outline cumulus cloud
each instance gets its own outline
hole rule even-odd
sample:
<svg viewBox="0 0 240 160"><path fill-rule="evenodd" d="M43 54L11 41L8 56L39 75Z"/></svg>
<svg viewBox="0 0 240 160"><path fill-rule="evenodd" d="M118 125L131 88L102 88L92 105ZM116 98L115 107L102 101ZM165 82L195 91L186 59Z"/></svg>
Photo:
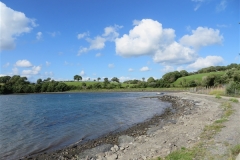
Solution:
<svg viewBox="0 0 240 160"><path fill-rule="evenodd" d="M116 25L112 26L111 26L104 28L104 32L101 36L97 36L92 39L90 38L86 38L86 41L89 42L90 46L88 47L80 47L80 50L79 50L77 55L79 56L83 53L85 53L91 50L100 50L104 48L105 46L105 42L110 41L114 41L119 35L120 34L116 31L121 28L122 28L122 26ZM81 38L84 35L80 35Z"/></svg>
<svg viewBox="0 0 240 160"><path fill-rule="evenodd" d="M39 40L42 38L42 32L38 32L36 35L36 39Z"/></svg>
<svg viewBox="0 0 240 160"><path fill-rule="evenodd" d="M110 26L105 28L104 30L104 34L101 35L106 38L106 39L110 41L114 41L119 35L120 34L116 31L119 29L123 27L124 26L114 25L115 26Z"/></svg>
<svg viewBox="0 0 240 160"><path fill-rule="evenodd" d="M166 65L168 66L164 66L164 69L163 67L162 72L164 72L165 73L174 71L174 67L172 66Z"/></svg>
<svg viewBox="0 0 240 160"><path fill-rule="evenodd" d="M133 79L129 77L120 76L122 77L119 77L119 81L122 82Z"/></svg>
<svg viewBox="0 0 240 160"><path fill-rule="evenodd" d="M150 69L146 66L143 67L139 70L142 72L149 71Z"/></svg>
<svg viewBox="0 0 240 160"><path fill-rule="evenodd" d="M6 6L4 3L0 2L1 13L0 26L0 34L1 32L0 41L1 41L0 46L0 50L7 50L15 48L15 39L19 36L24 33L28 33L33 29L31 28L36 26L36 23L35 25L34 20L26 17L24 13L16 11Z"/></svg>
<svg viewBox="0 0 240 160"><path fill-rule="evenodd" d="M40 70L41 70L41 66L33 66L31 70L24 70L22 71L22 75L30 76L31 75L35 75L39 74Z"/></svg>
<svg viewBox="0 0 240 160"><path fill-rule="evenodd" d="M158 50L153 57L154 62L165 64L185 64L193 62L196 58L197 56L196 52L192 49L187 47L185 47L176 42L174 42L168 46L163 50Z"/></svg>
<svg viewBox="0 0 240 160"><path fill-rule="evenodd" d="M135 70L131 68L128 69L129 72L133 72Z"/></svg>
<svg viewBox="0 0 240 160"><path fill-rule="evenodd" d="M15 65L17 67L31 67L32 65L30 61L26 60L18 60Z"/></svg>
<svg viewBox="0 0 240 160"><path fill-rule="evenodd" d="M109 69L110 68L114 68L115 67L114 64L108 64Z"/></svg>
<svg viewBox="0 0 240 160"><path fill-rule="evenodd" d="M17 67L15 67L12 69L13 75L18 75L19 73L19 71Z"/></svg>
<svg viewBox="0 0 240 160"><path fill-rule="evenodd" d="M224 11L226 9L227 5L227 0L221 0L221 1L216 7L216 11L219 12Z"/></svg>
<svg viewBox="0 0 240 160"><path fill-rule="evenodd" d="M86 75L83 69L80 73L81 77L82 76Z"/></svg>
<svg viewBox="0 0 240 160"><path fill-rule="evenodd" d="M120 38L115 39L116 47L116 54L125 57L143 56L146 55L152 56L154 61L158 63L162 63L166 64L171 63L180 64L184 64L192 62L196 59L197 55L194 50L188 47L182 45L175 41L175 31L170 28L164 29L160 23L151 19L142 19L131 31L130 29L129 34L125 34Z"/></svg>
<svg viewBox="0 0 240 160"><path fill-rule="evenodd" d="M223 40L223 36L221 34L220 36L220 31L217 29L215 30L211 28L203 27L199 27L195 30L192 30L192 35L187 35L183 36L180 40L180 43L184 45L193 47L197 49L199 49L201 47L217 44L221 44Z"/></svg>
<svg viewBox="0 0 240 160"><path fill-rule="evenodd" d="M83 32L85 33L78 34L77 37L79 39L81 39L87 36L89 36L89 32Z"/></svg>
<svg viewBox="0 0 240 160"><path fill-rule="evenodd" d="M195 62L187 66L187 68L194 70L198 70L199 69L208 67L213 66L219 65L223 63L224 59L222 57L218 56L208 56L205 58L199 57Z"/></svg>

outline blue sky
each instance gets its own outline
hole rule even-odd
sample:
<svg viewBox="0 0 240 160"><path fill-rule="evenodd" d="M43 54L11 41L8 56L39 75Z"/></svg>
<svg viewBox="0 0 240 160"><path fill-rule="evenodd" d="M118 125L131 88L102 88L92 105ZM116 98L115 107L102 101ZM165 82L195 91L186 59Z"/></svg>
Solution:
<svg viewBox="0 0 240 160"><path fill-rule="evenodd" d="M56 80L72 80L74 75L79 74L85 79L94 79L108 77L108 78L117 77L122 81L130 79L139 79L151 77L160 78L167 72L177 70L195 71L201 68L216 65L227 65L231 63L239 63L240 43L239 39L240 35L240 14L239 16L240 5L238 0L153 0L149 1L143 0L108 0L102 1L98 0L73 0L69 1L65 0L43 0L39 1L25 0L18 1L14 0L2 0L0 3L0 42L1 70L0 75L19 75L28 77L32 82L39 78L45 78L49 77Z"/></svg>

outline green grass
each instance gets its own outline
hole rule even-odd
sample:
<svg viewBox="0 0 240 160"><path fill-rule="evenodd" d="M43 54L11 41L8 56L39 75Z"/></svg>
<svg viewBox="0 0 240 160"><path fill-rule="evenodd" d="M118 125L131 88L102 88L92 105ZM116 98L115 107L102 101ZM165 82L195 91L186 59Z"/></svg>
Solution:
<svg viewBox="0 0 240 160"><path fill-rule="evenodd" d="M218 94L216 94L215 98L219 99L223 98Z"/></svg>
<svg viewBox="0 0 240 160"><path fill-rule="evenodd" d="M94 85L92 84L97 83L97 81L74 81L72 82L63 82L68 85L81 86L83 82L84 82L88 85L87 86L91 84Z"/></svg>
<svg viewBox="0 0 240 160"><path fill-rule="evenodd" d="M175 86L180 86L180 82L184 80L182 79L186 79L186 81L187 83L192 80L196 81L200 83L201 82L203 77L208 76L213 74L218 75L222 75L226 72L224 71L220 71L218 72L203 73L202 73L188 76L179 78L178 80L173 83Z"/></svg>
<svg viewBox="0 0 240 160"><path fill-rule="evenodd" d="M240 144L239 144L235 146L230 149L231 153L232 156L236 157L240 152Z"/></svg>
<svg viewBox="0 0 240 160"><path fill-rule="evenodd" d="M217 95L221 96L225 95L225 89L223 88L215 88L217 89L213 89L208 93L211 95Z"/></svg>
<svg viewBox="0 0 240 160"><path fill-rule="evenodd" d="M239 99L234 98L231 98L228 100L236 103L240 102L237 100Z"/></svg>

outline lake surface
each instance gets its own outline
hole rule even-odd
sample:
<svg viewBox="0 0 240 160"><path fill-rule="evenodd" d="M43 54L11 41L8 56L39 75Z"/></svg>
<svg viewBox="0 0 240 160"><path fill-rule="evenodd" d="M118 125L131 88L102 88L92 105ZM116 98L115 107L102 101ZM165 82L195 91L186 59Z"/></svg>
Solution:
<svg viewBox="0 0 240 160"><path fill-rule="evenodd" d="M152 117L156 114L160 114L164 109L171 105L154 98L140 98L147 96L154 96L157 94L153 92L114 93L72 93L50 94L36 94L14 95L0 95L0 159L15 159L30 154L59 149L81 141L81 139L91 139L113 131L120 131L129 127L137 123L142 122Z"/></svg>

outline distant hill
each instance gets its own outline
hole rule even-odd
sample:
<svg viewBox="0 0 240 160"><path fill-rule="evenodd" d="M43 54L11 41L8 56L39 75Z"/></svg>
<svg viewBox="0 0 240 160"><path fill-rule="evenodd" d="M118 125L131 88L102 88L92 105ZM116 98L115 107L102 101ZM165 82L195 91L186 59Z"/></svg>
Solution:
<svg viewBox="0 0 240 160"><path fill-rule="evenodd" d="M218 72L202 73L192 75L179 78L174 82L173 81L174 86L178 87L179 86L180 88L180 85L181 87L180 82L184 81L185 78L186 82L187 83L193 80L200 83L201 82L203 77L206 77L210 75L223 75L227 72L225 71L218 71Z"/></svg>

